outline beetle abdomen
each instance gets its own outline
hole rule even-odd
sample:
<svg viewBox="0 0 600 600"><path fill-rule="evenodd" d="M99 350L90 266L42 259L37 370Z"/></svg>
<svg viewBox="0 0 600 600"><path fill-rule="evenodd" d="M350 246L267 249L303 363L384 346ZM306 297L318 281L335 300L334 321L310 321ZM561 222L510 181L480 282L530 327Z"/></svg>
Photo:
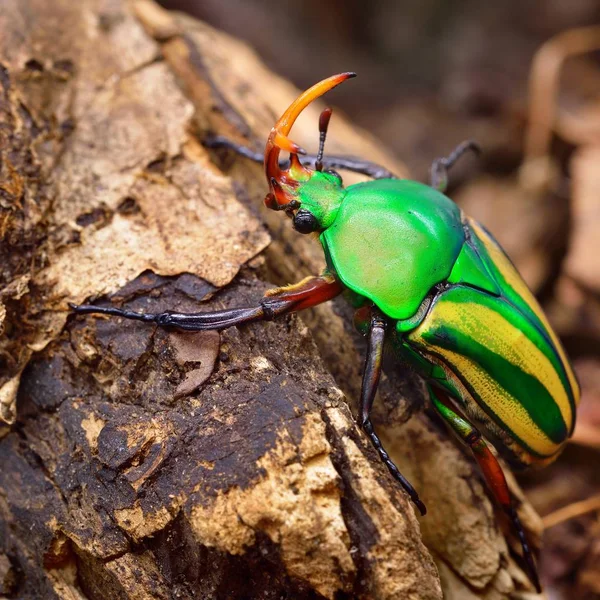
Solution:
<svg viewBox="0 0 600 600"><path fill-rule="evenodd" d="M556 456L573 429L575 409L578 399L578 387L565 353L537 303L504 253L487 232L470 220L471 243L500 292L500 296L466 285L454 285L437 296L427 316L420 325L406 336L405 340L418 351L443 367L458 392L464 408L480 421L488 422L488 431L505 456L517 464L546 463Z"/></svg>

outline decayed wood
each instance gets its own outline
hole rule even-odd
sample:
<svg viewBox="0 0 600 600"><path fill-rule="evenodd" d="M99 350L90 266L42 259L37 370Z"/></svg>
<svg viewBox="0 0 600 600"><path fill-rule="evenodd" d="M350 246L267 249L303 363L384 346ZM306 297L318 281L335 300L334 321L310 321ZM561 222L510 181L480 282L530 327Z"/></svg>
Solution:
<svg viewBox="0 0 600 600"><path fill-rule="evenodd" d="M182 334L115 319L69 318L65 303L105 295L134 309L209 310L256 302L267 287L263 280L292 281L319 270L323 259L315 242L292 234L287 219L258 210L266 188L260 167L223 153L207 152L198 140L213 132L260 145L279 112L294 98L296 90L270 73L246 46L189 18L167 14L151 2L8 0L0 6L0 184L2 373L0 403L4 437L0 441L0 593L21 598L387 598L432 599L445 598L509 598L529 585L508 554L505 538L477 470L438 422L425 415L422 383L411 374L391 369L382 382L376 420L393 456L428 504L429 514L419 522L408 499L391 480L353 421L345 398L357 398L363 341L349 331L347 306L336 302L298 317L217 333ZM401 174L406 171L337 114L332 124L329 151L368 156ZM319 107L313 107L294 130L294 139L311 146ZM526 524L539 532L537 518L525 503L520 511Z"/></svg>

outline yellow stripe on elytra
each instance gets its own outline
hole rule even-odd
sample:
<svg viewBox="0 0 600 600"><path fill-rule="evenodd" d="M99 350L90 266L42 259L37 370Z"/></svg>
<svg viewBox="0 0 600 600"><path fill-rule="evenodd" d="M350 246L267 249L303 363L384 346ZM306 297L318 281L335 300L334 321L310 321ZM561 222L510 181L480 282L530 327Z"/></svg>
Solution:
<svg viewBox="0 0 600 600"><path fill-rule="evenodd" d="M486 306L472 302L453 302L442 298L436 305L429 321L431 326L450 327L459 331L487 348L491 351L540 381L557 404L568 431L573 417L568 395L559 376L550 360L524 333L504 318L501 314ZM495 413L495 408L491 406Z"/></svg>
<svg viewBox="0 0 600 600"><path fill-rule="evenodd" d="M580 394L579 386L561 343L547 319L545 314L536 299L510 261L475 220L467 218L469 223L486 249L492 259L506 281L527 304L540 320L558 353L563 365L572 390L575 405L579 404ZM567 424L571 423L568 419Z"/></svg>
<svg viewBox="0 0 600 600"><path fill-rule="evenodd" d="M550 440L532 419L520 402L510 394L498 386L497 382L474 361L464 356L438 346L432 347L421 339L413 341L419 344L425 344L425 350L432 351L443 357L448 363L452 365L460 372L469 374L469 384L473 389L476 395L483 399L500 420L511 431L521 440L525 440L529 448L534 452L542 456L548 457L555 454L561 447ZM419 330L415 330L409 337L413 336Z"/></svg>
<svg viewBox="0 0 600 600"><path fill-rule="evenodd" d="M460 395L464 403L462 406L469 418L474 419L480 422L485 422L490 418L474 399L472 395L444 360L432 354L427 354L428 360L440 366L443 370L447 379L452 382ZM552 462L556 459L557 454L542 458L536 455L532 454L529 448L522 445L521 441L511 436L513 443L507 443L504 439L504 435L511 435L507 430L501 429L500 425L492 421L490 424L485 425L487 431L497 435L497 439L494 445L498 448L497 443L507 444L506 445L510 452L514 454L523 465L534 465L543 466ZM557 446L557 451L560 447L561 446Z"/></svg>

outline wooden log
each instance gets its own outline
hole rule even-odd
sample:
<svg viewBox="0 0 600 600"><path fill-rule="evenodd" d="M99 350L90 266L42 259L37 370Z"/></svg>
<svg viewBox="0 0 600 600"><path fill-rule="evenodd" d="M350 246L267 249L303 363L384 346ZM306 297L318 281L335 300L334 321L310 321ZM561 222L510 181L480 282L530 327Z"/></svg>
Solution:
<svg viewBox="0 0 600 600"><path fill-rule="evenodd" d="M392 368L383 380L376 422L395 459L426 500L430 513L421 521L355 425L347 401L358 396L363 340L349 330L348 307L339 302L278 321L215 333L183 334L119 319L71 318L65 304L98 298L142 310L207 310L256 303L269 284L297 280L323 265L318 245L293 234L286 219L259 209L266 188L260 166L201 146L202 137L218 132L259 147L278 114L296 94L294 88L269 72L245 45L186 16L168 14L151 2L7 0L0 6L0 104L1 356L0 405L5 425L0 445L0 593L17 598L385 598L428 599L447 598L508 598L530 585L509 554L503 531L474 463L460 451L444 428L424 412L423 385L415 376ZM407 173L369 137L335 115L329 151L368 156L400 174ZM295 130L294 139L308 146L316 139L316 106ZM537 518L526 503L519 508L526 525L539 533Z"/></svg>

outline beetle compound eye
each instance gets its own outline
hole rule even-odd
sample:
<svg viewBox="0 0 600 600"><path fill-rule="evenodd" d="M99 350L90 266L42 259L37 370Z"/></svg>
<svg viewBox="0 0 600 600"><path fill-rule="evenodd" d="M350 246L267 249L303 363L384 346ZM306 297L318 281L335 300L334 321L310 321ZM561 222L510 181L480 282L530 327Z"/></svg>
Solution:
<svg viewBox="0 0 600 600"><path fill-rule="evenodd" d="M306 234L314 232L318 228L318 224L317 220L313 214L309 211L304 209L300 209L295 215L293 221L293 226L299 233Z"/></svg>
<svg viewBox="0 0 600 600"><path fill-rule="evenodd" d="M340 185L344 184L341 176L336 170L330 169L326 171L326 173L332 175L337 179L338 179Z"/></svg>

